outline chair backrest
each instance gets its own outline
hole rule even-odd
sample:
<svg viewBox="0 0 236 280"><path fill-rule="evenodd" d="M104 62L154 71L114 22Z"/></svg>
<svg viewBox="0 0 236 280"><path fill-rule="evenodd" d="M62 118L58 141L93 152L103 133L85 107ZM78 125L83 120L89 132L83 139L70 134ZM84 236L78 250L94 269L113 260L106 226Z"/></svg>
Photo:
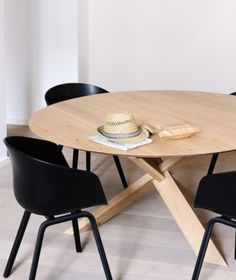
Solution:
<svg viewBox="0 0 236 280"><path fill-rule="evenodd" d="M47 105L51 105L55 103L67 100L84 96L93 95L103 93L108 93L108 91L100 87L93 85L82 83L63 83L65 84L60 84L51 88L46 92L45 96L45 100L47 104Z"/></svg>
<svg viewBox="0 0 236 280"><path fill-rule="evenodd" d="M16 199L23 208L33 213L47 216L52 215L62 214L66 212L100 204L106 203L106 199L100 182L97 176L90 172L69 168L60 148L56 144L42 140L33 138L14 136L3 139L6 145L12 162L13 176L13 188Z"/></svg>
<svg viewBox="0 0 236 280"><path fill-rule="evenodd" d="M200 180L195 199L194 203L194 207L199 208L206 209L225 216L236 219L236 206L235 202L236 192L236 171L229 171L227 172L216 173L205 176Z"/></svg>

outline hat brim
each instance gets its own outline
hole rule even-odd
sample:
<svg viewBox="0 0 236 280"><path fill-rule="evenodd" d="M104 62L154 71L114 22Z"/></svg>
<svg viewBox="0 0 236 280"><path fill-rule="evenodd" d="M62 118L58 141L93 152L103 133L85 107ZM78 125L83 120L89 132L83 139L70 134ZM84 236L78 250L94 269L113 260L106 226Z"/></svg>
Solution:
<svg viewBox="0 0 236 280"><path fill-rule="evenodd" d="M114 142L121 143L135 143L143 141L149 138L149 131L145 128L142 126L137 127L139 128L138 132L122 134L109 134L105 132L104 133L104 128L103 126L99 126L97 129L100 134L101 134L108 139ZM112 137L107 137L110 136Z"/></svg>

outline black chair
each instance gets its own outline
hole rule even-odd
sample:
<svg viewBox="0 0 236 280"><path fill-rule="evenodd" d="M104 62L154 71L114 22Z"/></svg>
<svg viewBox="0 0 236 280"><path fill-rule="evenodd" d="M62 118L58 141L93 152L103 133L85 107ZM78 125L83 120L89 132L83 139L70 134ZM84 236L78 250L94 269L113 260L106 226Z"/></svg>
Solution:
<svg viewBox="0 0 236 280"><path fill-rule="evenodd" d="M203 177L200 182L199 185L194 204L195 208L200 208L212 211L221 215L211 219L208 222L206 228L200 248L192 278L192 280L197 280L199 276L204 259L207 248L211 234L215 223L220 223L231 227L236 228L236 205L235 201L236 193L236 171L230 171L232 172L217 173ZM234 257L236 259L236 253Z"/></svg>
<svg viewBox="0 0 236 280"><path fill-rule="evenodd" d="M45 96L45 100L48 106L56 103L70 99L86 96L98 94L103 93L108 93L108 91L102 88L93 85L82 83L63 83L65 84L60 84L51 88L46 92ZM120 161L118 157L119 156L113 156L116 166L124 188L128 187ZM73 165L72 163L73 168L77 168L78 162L79 152L76 148L73 151ZM90 172L91 166L91 153L87 151L86 154L86 170Z"/></svg>
<svg viewBox="0 0 236 280"><path fill-rule="evenodd" d="M25 137L12 136L4 139L12 163L13 175L13 186L15 197L18 202L25 210L3 275L4 277L8 277L11 273L12 268L26 228L31 214L35 214L45 216L46 220L39 227L29 278L29 280L35 279L44 235L46 228L50 226L68 221L72 221L76 250L77 252L81 252L81 245L77 219L83 217L87 217L90 222L107 280L112 278L108 263L94 216L89 212L80 209L88 207L107 203L101 184L97 176L90 172L69 168L60 148L55 144L47 141Z"/></svg>
<svg viewBox="0 0 236 280"><path fill-rule="evenodd" d="M213 153L211 160L208 170L207 175L209 175L213 173L217 160L219 156L218 152L217 154L216 152L214 155ZM236 96L236 92L234 92L229 95L231 95Z"/></svg>

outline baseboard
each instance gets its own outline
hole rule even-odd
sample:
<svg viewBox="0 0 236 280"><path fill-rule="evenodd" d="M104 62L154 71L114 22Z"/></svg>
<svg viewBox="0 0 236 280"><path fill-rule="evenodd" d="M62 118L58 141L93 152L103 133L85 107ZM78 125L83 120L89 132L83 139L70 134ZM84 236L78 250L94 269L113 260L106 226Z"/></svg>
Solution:
<svg viewBox="0 0 236 280"><path fill-rule="evenodd" d="M28 120L20 119L7 119L7 124L12 125L28 125Z"/></svg>

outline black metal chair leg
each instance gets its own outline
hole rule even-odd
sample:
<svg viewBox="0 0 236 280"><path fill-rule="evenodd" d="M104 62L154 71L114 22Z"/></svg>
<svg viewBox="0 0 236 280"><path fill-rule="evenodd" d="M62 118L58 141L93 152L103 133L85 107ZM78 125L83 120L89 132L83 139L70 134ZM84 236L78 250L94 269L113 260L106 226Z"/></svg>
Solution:
<svg viewBox="0 0 236 280"><path fill-rule="evenodd" d="M112 277L108 262L106 256L104 248L102 242L97 225L96 221L94 217L91 213L85 211L81 211L82 215L88 218L90 222L93 233L96 243L97 247L101 260L106 277L107 280L112 280Z"/></svg>
<svg viewBox="0 0 236 280"><path fill-rule="evenodd" d="M40 254L42 246L44 234L46 229L49 224L47 223L49 221L43 222L39 228L36 243L34 251L34 253L31 268L29 278L29 280L33 280L35 279L38 265ZM50 221L49 222L50 224Z"/></svg>
<svg viewBox="0 0 236 280"><path fill-rule="evenodd" d="M79 150L77 149L73 149L73 158L72 167L77 169L78 167L79 152Z"/></svg>
<svg viewBox="0 0 236 280"><path fill-rule="evenodd" d="M72 222L74 236L75 244L76 252L82 252L82 250L80 238L80 234L78 225L78 221L77 219L73 219Z"/></svg>
<svg viewBox="0 0 236 280"><path fill-rule="evenodd" d="M115 162L117 169L119 173L119 175L120 177L124 188L127 188L128 186L126 179L124 175L124 174L120 161L118 156L113 156L113 158Z"/></svg>
<svg viewBox="0 0 236 280"><path fill-rule="evenodd" d="M96 243L98 250L102 263L106 277L107 280L112 280L112 276L110 270L105 253L102 243L102 242L95 219L92 214L86 211L78 211L80 212L73 213L50 220L45 221L40 227L38 233L37 239L35 247L34 255L31 268L29 280L34 280L36 275L40 253L42 245L44 233L47 227L53 225L57 224L71 220L75 220L79 218L86 217L89 219L93 232Z"/></svg>
<svg viewBox="0 0 236 280"><path fill-rule="evenodd" d="M53 217L47 216L47 220L40 225L42 226L39 227L33 258L29 278L29 280L35 280L36 275L42 246L44 234L47 227L53 225L68 221L70 220L75 221L79 218L83 217L87 217L90 221L96 243L98 250L102 263L107 280L112 280L112 276L110 270L105 253L101 239L95 219L92 214L86 211L75 211L77 212L66 215L57 217ZM20 244L31 213L25 211L19 228L17 234L8 262L6 269L4 273L4 277L8 277L11 271L12 266ZM78 227L78 222L77 225Z"/></svg>
<svg viewBox="0 0 236 280"><path fill-rule="evenodd" d="M216 164L216 162L218 158L219 154L217 153L215 154L213 154L212 157L209 167L207 174L208 175L212 174Z"/></svg>
<svg viewBox="0 0 236 280"><path fill-rule="evenodd" d="M6 278L11 274L12 267L13 265L18 251L27 226L31 213L27 211L24 211L24 213L18 230L16 236L8 261L5 269L4 272L3 276Z"/></svg>
<svg viewBox="0 0 236 280"><path fill-rule="evenodd" d="M91 153L87 151L86 152L86 171L89 171L90 173L91 169Z"/></svg>
<svg viewBox="0 0 236 280"><path fill-rule="evenodd" d="M198 280L202 266L204 259L205 255L208 245L213 228L214 225L217 221L217 219L213 218L208 223L206 227L204 235L200 248L196 263L192 277L192 280Z"/></svg>

